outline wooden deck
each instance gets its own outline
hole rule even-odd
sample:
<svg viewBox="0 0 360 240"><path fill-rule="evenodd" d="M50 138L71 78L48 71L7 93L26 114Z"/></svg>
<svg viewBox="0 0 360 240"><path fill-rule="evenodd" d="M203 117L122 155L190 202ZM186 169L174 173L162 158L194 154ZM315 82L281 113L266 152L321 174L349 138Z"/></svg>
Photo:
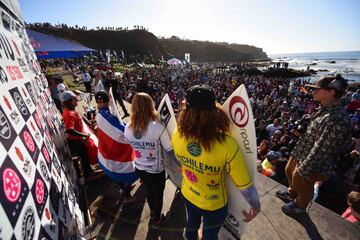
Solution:
<svg viewBox="0 0 360 240"><path fill-rule="evenodd" d="M137 181L136 186L132 191L137 198L137 202L130 204L124 204L122 201L121 191L117 185L106 177L104 177L97 182L85 185L85 190L93 217L93 224L88 230L89 236L96 237L96 239L169 239L173 240L182 239L182 232L186 222L184 207L180 198L171 182L167 179L164 197L164 212L169 213L169 220L160 230L155 230L148 226L149 218L149 209L145 199L145 188ZM276 191L284 187L280 184L259 174L257 177L257 186L260 196L262 210L256 218L246 226L242 239L329 239L360 239L360 226L351 223L344 220L337 214L315 203L312 206L309 215L297 218L292 218L282 213L281 208L283 202L274 195Z"/></svg>

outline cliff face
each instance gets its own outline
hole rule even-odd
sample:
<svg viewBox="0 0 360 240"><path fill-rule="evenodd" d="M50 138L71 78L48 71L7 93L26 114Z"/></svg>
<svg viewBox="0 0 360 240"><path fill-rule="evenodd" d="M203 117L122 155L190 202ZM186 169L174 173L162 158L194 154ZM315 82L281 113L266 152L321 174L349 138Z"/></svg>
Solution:
<svg viewBox="0 0 360 240"><path fill-rule="evenodd" d="M165 39L158 39L153 33L141 29L116 31L110 30L87 30L71 28L56 28L50 25L44 25L38 26L34 25L30 25L30 29L36 31L60 37L78 42L88 47L98 50L102 50L109 49L114 50L119 54L123 50L128 61L139 60L143 60L145 55L148 61L158 61L163 55L164 58L175 57L180 59L184 59L184 53L190 53L191 61L214 62L235 62L260 59L264 59L268 56L259 48L246 45L221 43L205 42L186 40L181 40L177 38Z"/></svg>
<svg viewBox="0 0 360 240"><path fill-rule="evenodd" d="M238 62L242 61L262 59L266 59L267 57L266 53L263 52L262 49L251 46L245 45L236 44L218 43L208 42L194 41L188 40L188 41L176 39L161 39L160 42L164 49L176 57L180 59L184 58L184 53L190 53L191 61L216 62Z"/></svg>

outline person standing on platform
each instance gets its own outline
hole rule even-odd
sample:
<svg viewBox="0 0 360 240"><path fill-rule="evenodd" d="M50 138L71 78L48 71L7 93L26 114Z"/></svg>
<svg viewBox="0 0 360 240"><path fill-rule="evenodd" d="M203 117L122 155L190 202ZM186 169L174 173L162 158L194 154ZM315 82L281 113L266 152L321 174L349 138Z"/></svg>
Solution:
<svg viewBox="0 0 360 240"><path fill-rule="evenodd" d="M78 101L75 94L71 91L64 91L61 96L60 99L64 109L62 116L63 121L65 126L65 131L67 140L72 153L72 154L76 154L80 157L82 165L83 174L84 174L85 181L91 181L96 179L101 175L97 175L93 171L90 165L87 152L87 148L85 142L89 135L89 134L84 132L83 123L81 115L75 110ZM80 172L79 167L76 160L75 163L77 169L79 175Z"/></svg>
<svg viewBox="0 0 360 240"><path fill-rule="evenodd" d="M289 215L299 215L306 214L306 207L313 198L314 186L315 183L324 181L334 174L337 159L345 154L350 150L352 142L351 139L351 129L350 120L345 110L340 104L340 99L345 93L347 86L347 81L339 75L335 76L323 76L313 85L306 85L312 90L312 94L315 100L320 102L321 106L318 110L312 117L311 121L305 133L295 146L285 169L289 185L288 190L280 190L276 193L279 198L288 203L282 207L282 211Z"/></svg>
<svg viewBox="0 0 360 240"><path fill-rule="evenodd" d="M137 174L143 182L147 189L147 200L151 212L150 219L154 227L158 227L165 223L166 219L161 213L163 202L163 192L165 187L164 150L170 155L170 157L174 155L172 149L170 138L167 133L165 127L159 122L159 115L155 108L152 98L147 93L137 93L132 100L130 120L125 129L125 136L135 151L135 165Z"/></svg>
<svg viewBox="0 0 360 240"><path fill-rule="evenodd" d="M130 116L124 104L120 91L119 81L115 78L114 79L113 73L111 70L107 70L106 73L106 75L104 81L104 86L106 91L109 92L110 88L112 88L112 93L115 100L115 105L117 100L118 104L119 103L124 113L124 114L123 118Z"/></svg>
<svg viewBox="0 0 360 240"><path fill-rule="evenodd" d="M134 159L134 153L132 148L126 140L124 135L125 125L124 123L119 121L117 117L110 113L109 106L109 96L104 90L96 93L95 96L95 100L97 104L98 112L96 116L96 120L98 128L98 163L106 175L119 184L123 191L124 201L126 203L131 203L135 201L135 197L132 197L130 193L132 188L132 183L136 181L138 177L135 172Z"/></svg>
<svg viewBox="0 0 360 240"><path fill-rule="evenodd" d="M218 239L218 233L227 216L227 191L225 185L225 174L229 174L237 187L241 190L242 194L252 207L249 213L243 212L246 221L250 221L257 215L260 210L260 205L258 193L249 175L241 152L236 140L229 135L230 126L230 122L226 114L215 102L215 94L212 88L205 85L195 85L188 90L186 94L186 106L181 111L178 118L178 126L175 130L172 139L175 154L182 167L183 180L181 190L186 210L187 223L184 233L185 239L198 239L198 232L201 222L201 217L203 223L202 236L204 240L214 239Z"/></svg>

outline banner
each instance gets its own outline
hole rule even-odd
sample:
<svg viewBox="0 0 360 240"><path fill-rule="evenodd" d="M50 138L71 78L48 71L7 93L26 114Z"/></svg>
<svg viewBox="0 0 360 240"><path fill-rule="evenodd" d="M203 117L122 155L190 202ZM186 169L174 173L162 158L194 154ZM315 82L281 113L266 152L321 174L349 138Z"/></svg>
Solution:
<svg viewBox="0 0 360 240"><path fill-rule="evenodd" d="M0 189L0 239L67 239L76 238L77 232L69 232L69 229L80 229L84 227L84 216L79 206L80 192L75 171L64 134L64 129L60 115L54 104L49 91L47 81L43 74L23 25L0 5L2 20L0 24Z"/></svg>

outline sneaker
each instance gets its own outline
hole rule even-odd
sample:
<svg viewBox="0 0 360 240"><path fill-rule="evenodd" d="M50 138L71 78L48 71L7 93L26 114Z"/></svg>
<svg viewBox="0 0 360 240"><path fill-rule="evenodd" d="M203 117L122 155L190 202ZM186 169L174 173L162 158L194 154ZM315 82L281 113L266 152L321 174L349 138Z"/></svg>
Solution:
<svg viewBox="0 0 360 240"><path fill-rule="evenodd" d="M138 199L134 196L129 196L131 197L125 197L123 201L123 203L126 203L124 204L128 203L132 203L136 201Z"/></svg>
<svg viewBox="0 0 360 240"><path fill-rule="evenodd" d="M97 164L93 165L91 165L91 167L93 171L93 172L98 173L103 172L103 169Z"/></svg>
<svg viewBox="0 0 360 240"><path fill-rule="evenodd" d="M162 214L160 217L160 219L156 221L156 219L154 222L152 226L154 229L158 229L165 224L168 220L168 218L164 215Z"/></svg>
<svg viewBox="0 0 360 240"><path fill-rule="evenodd" d="M282 210L285 214L290 215L302 215L306 214L306 209L301 208L297 206L295 202L292 202L288 203L282 206Z"/></svg>
<svg viewBox="0 0 360 240"><path fill-rule="evenodd" d="M279 198L286 203L288 203L294 201L294 199L289 193L287 190L278 190L276 193L277 197Z"/></svg>

